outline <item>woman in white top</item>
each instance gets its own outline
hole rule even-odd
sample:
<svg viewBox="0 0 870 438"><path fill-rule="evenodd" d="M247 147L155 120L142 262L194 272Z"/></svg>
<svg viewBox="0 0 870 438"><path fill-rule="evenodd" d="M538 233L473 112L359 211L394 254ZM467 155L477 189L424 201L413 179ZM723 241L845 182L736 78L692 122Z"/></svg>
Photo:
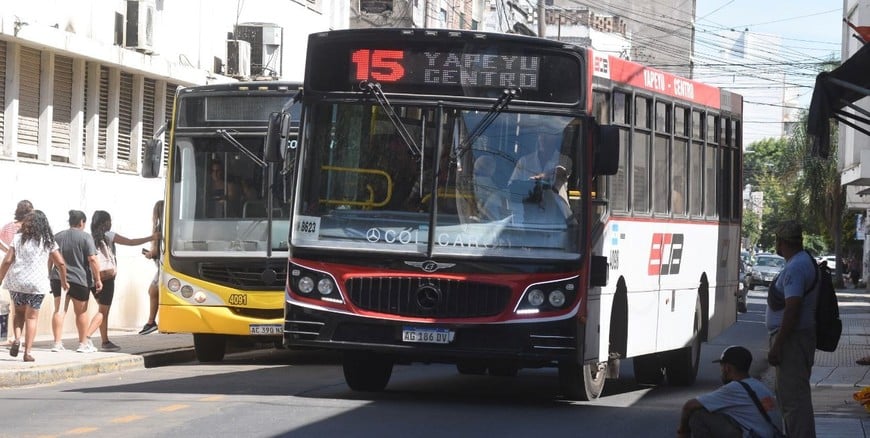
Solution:
<svg viewBox="0 0 870 438"><path fill-rule="evenodd" d="M130 239L112 231L112 223L110 214L102 210L96 210L92 216L91 225L91 233L97 251L101 251L115 259L115 244L132 246L141 245L159 237L160 233L156 231L142 238ZM91 289L99 305L98 312L92 319L87 332L89 336L99 329L102 342L100 350L105 351L117 351L121 348L108 339L108 321L109 313L113 300L115 288L115 279L113 274L112 278L102 278L102 289L98 291Z"/></svg>
<svg viewBox="0 0 870 438"><path fill-rule="evenodd" d="M50 289L48 272L52 266L56 266L61 274L62 289L66 290L70 287L66 281L66 267L47 219L42 211L36 209L26 215L19 231L14 237L7 253L0 266L0 281L4 281L4 285L10 292L14 305L15 316L14 323L14 340L9 353L15 358L19 353L21 333L24 329L25 340L23 361L30 362L35 360L30 353L35 336L38 315L44 296Z"/></svg>

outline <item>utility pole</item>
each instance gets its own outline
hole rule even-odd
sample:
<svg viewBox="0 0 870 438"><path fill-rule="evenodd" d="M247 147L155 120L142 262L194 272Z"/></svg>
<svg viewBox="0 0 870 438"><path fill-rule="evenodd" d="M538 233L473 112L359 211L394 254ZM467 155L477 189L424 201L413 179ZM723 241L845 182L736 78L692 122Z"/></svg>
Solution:
<svg viewBox="0 0 870 438"><path fill-rule="evenodd" d="M538 6L537 4L538 14L538 36L544 39L545 35L546 24L545 17L545 0L538 0Z"/></svg>

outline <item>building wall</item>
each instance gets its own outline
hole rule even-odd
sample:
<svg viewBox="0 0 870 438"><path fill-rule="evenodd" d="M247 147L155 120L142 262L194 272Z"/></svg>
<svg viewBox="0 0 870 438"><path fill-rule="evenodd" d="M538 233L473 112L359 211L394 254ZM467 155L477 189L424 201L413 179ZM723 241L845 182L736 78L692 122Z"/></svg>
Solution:
<svg viewBox="0 0 870 438"><path fill-rule="evenodd" d="M347 27L349 3L345 0L302 0L281 2L191 1L140 0L154 9L153 40L148 47L126 47L117 44L116 16L126 14L128 1L32 0L28 2L8 2L0 12L0 182L5 189L0 194L1 223L11 222L17 201L27 199L47 214L55 233L67 228L68 209L80 209L90 218L95 210L106 210L113 216L113 230L130 239L150 235L152 204L163 197L165 180L139 178L142 146L153 136L166 141L162 128L170 116L176 87L236 80L216 73L215 64L225 63L227 34L238 23L273 23L283 28L282 78L302 80L308 33ZM157 268L141 256L140 248L120 247L118 251L119 270L109 326L113 328L140 328L148 313L147 288ZM48 304L40 314L39 333L49 334L49 318L54 306ZM76 332L71 316L66 318L64 330L67 334Z"/></svg>
<svg viewBox="0 0 870 438"><path fill-rule="evenodd" d="M711 53L703 48L698 48L698 56L706 60L715 59L717 64L729 64L726 68L718 67L695 67L695 79L740 94L744 97L744 114L743 145L748 146L754 142L767 138L779 138L787 134L786 129L787 122L798 120L798 111L787 107L795 108L799 106L797 99L798 87L787 85L798 82L794 78L790 78L780 70L769 72L755 65L760 60L769 59L782 51L781 37L742 31L724 31L716 35L721 47L730 47L730 50L722 50L717 53Z"/></svg>

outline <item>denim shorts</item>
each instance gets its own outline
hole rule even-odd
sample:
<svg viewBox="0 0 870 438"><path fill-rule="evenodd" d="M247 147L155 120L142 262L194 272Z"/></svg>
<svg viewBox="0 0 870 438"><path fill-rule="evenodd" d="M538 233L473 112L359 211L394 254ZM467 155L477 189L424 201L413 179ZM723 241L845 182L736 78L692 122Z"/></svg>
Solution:
<svg viewBox="0 0 870 438"><path fill-rule="evenodd" d="M10 291L10 296L16 306L29 306L35 310L39 310L43 301L44 294L37 294L17 292Z"/></svg>

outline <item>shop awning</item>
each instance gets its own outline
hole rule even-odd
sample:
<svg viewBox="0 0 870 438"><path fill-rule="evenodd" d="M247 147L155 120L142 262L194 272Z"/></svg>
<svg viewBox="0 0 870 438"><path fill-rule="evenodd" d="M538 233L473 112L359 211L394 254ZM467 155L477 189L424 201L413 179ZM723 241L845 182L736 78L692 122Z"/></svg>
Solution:
<svg viewBox="0 0 870 438"><path fill-rule="evenodd" d="M830 151L830 128L829 119L834 119L870 136L870 112L854 104L857 100L870 95L870 44L866 44L837 68L829 72L820 73L817 77L808 115L807 131L813 140L813 153L822 158L827 158ZM851 108L854 112L846 112L844 108Z"/></svg>

